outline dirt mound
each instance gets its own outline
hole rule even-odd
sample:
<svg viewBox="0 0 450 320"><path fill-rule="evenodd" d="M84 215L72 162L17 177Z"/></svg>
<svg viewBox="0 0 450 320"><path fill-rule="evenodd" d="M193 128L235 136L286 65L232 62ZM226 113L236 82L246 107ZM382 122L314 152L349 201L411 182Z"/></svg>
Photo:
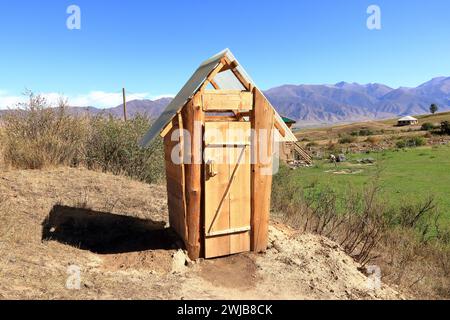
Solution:
<svg viewBox="0 0 450 320"><path fill-rule="evenodd" d="M199 276L203 279L209 282L216 287L240 289L248 290L256 287L257 284L262 278L258 271L257 265L255 262L256 256L248 253L219 258L202 263L200 269Z"/></svg>
<svg viewBox="0 0 450 320"><path fill-rule="evenodd" d="M223 258L193 262L186 257L179 240L168 228L165 187L140 183L127 178L80 169L62 168L42 171L12 171L0 173L0 298L59 299L206 299L211 298L234 299L242 298L255 299L376 299L401 298L395 291L383 285L378 289L371 288L369 279L358 270L359 266L334 243L326 238L308 234L300 234L280 224L270 226L270 246L265 254L246 253ZM75 290L67 287L70 266L79 267L81 287Z"/></svg>

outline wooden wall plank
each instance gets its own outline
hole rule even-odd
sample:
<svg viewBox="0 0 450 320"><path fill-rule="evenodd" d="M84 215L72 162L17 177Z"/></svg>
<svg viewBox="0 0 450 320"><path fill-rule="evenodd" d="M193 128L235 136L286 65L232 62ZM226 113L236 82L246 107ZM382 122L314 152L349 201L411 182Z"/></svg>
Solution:
<svg viewBox="0 0 450 320"><path fill-rule="evenodd" d="M253 88L254 100L253 116L251 117L252 127L256 132L253 136L252 165L252 197L251 201L252 205L251 225L252 229L251 244L251 249L257 252L266 251L268 240L268 227L269 221L270 203L272 176L270 173L272 168L272 162L265 164L261 162L260 149L266 149L268 155L272 155L272 133L274 125L274 112L270 105L261 92L257 88ZM265 130L268 141L264 141L260 140L260 130Z"/></svg>
<svg viewBox="0 0 450 320"><path fill-rule="evenodd" d="M185 184L186 204L187 212L186 216L187 222L187 241L186 245L190 259L196 259L200 257L201 249L201 207L202 181L202 142L204 114L201 105L200 93L197 93L182 109L181 114L185 129L190 133L191 142L189 151L186 147L185 153L186 158L190 159L190 163L184 164L185 172Z"/></svg>
<svg viewBox="0 0 450 320"><path fill-rule="evenodd" d="M244 110L252 110L253 100L252 94L251 92L236 90L205 90L202 95L203 107L204 112L205 111L237 110L239 111Z"/></svg>
<svg viewBox="0 0 450 320"><path fill-rule="evenodd" d="M169 217L169 221L170 225L182 239L184 242L186 239L185 224L185 214L184 210L185 202L182 191L182 165L177 165L172 161L171 156L172 150L179 141L171 141L172 133L179 128L177 119L173 119L169 131L164 137L165 166L166 170L166 182Z"/></svg>

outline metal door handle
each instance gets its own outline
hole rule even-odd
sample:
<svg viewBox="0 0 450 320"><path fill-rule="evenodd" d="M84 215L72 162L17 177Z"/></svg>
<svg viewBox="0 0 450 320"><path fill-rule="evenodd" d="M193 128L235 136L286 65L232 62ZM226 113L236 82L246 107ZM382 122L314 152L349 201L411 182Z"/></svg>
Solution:
<svg viewBox="0 0 450 320"><path fill-rule="evenodd" d="M207 166L207 173L209 177L213 177L217 175L219 173L216 170L216 166L214 161L212 160L208 160L206 164Z"/></svg>

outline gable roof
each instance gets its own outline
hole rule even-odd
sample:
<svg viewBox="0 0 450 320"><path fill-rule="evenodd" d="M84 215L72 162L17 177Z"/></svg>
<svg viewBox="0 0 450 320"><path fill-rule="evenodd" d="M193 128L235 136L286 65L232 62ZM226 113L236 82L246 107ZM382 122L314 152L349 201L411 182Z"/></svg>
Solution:
<svg viewBox="0 0 450 320"><path fill-rule="evenodd" d="M419 120L411 116L406 116L404 117L403 117L397 120L400 121L417 121Z"/></svg>
<svg viewBox="0 0 450 320"><path fill-rule="evenodd" d="M141 146L147 146L156 137L181 109L186 103L197 92L213 70L217 67L223 58L228 58L229 61L237 61L229 49L226 49L206 60L202 63L179 92L153 124L149 130L141 141ZM243 90L245 89L241 83L230 70L226 70L217 74L213 79L221 89L228 89ZM281 141L297 141L296 137L286 125L278 113L269 102L274 111L275 117L285 131L285 138L278 134L277 139ZM253 81L240 64L237 63L236 69L246 81L256 87Z"/></svg>

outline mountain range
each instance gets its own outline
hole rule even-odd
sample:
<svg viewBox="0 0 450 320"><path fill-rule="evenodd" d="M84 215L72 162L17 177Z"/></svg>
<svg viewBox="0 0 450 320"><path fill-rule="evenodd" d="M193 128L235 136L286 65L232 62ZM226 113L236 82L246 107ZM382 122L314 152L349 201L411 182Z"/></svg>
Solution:
<svg viewBox="0 0 450 320"><path fill-rule="evenodd" d="M450 77L437 77L414 88L402 87L395 89L385 85L376 83L363 85L356 83L341 82L330 85L284 85L264 91L266 96L281 115L294 119L302 126L311 125L359 121L390 118L407 115L415 115L428 113L430 104L435 102L439 107L439 111L445 111L450 110ZM164 98L156 100L134 100L127 102L127 111L129 118L138 114L146 114L151 117L157 117L170 102L172 98ZM71 112L75 114L87 113L92 114L106 114L121 117L123 113L123 105L111 108L103 109L92 107L71 107Z"/></svg>
<svg viewBox="0 0 450 320"><path fill-rule="evenodd" d="M267 90L264 93L278 111L282 114L304 124L313 123L328 123L345 122L389 118L406 115L414 115L428 113L431 104L436 103L439 107L439 111L450 110L450 77L437 77L415 88L402 87L394 89L382 84L368 84L364 85L353 83L342 82L332 85L285 85Z"/></svg>

